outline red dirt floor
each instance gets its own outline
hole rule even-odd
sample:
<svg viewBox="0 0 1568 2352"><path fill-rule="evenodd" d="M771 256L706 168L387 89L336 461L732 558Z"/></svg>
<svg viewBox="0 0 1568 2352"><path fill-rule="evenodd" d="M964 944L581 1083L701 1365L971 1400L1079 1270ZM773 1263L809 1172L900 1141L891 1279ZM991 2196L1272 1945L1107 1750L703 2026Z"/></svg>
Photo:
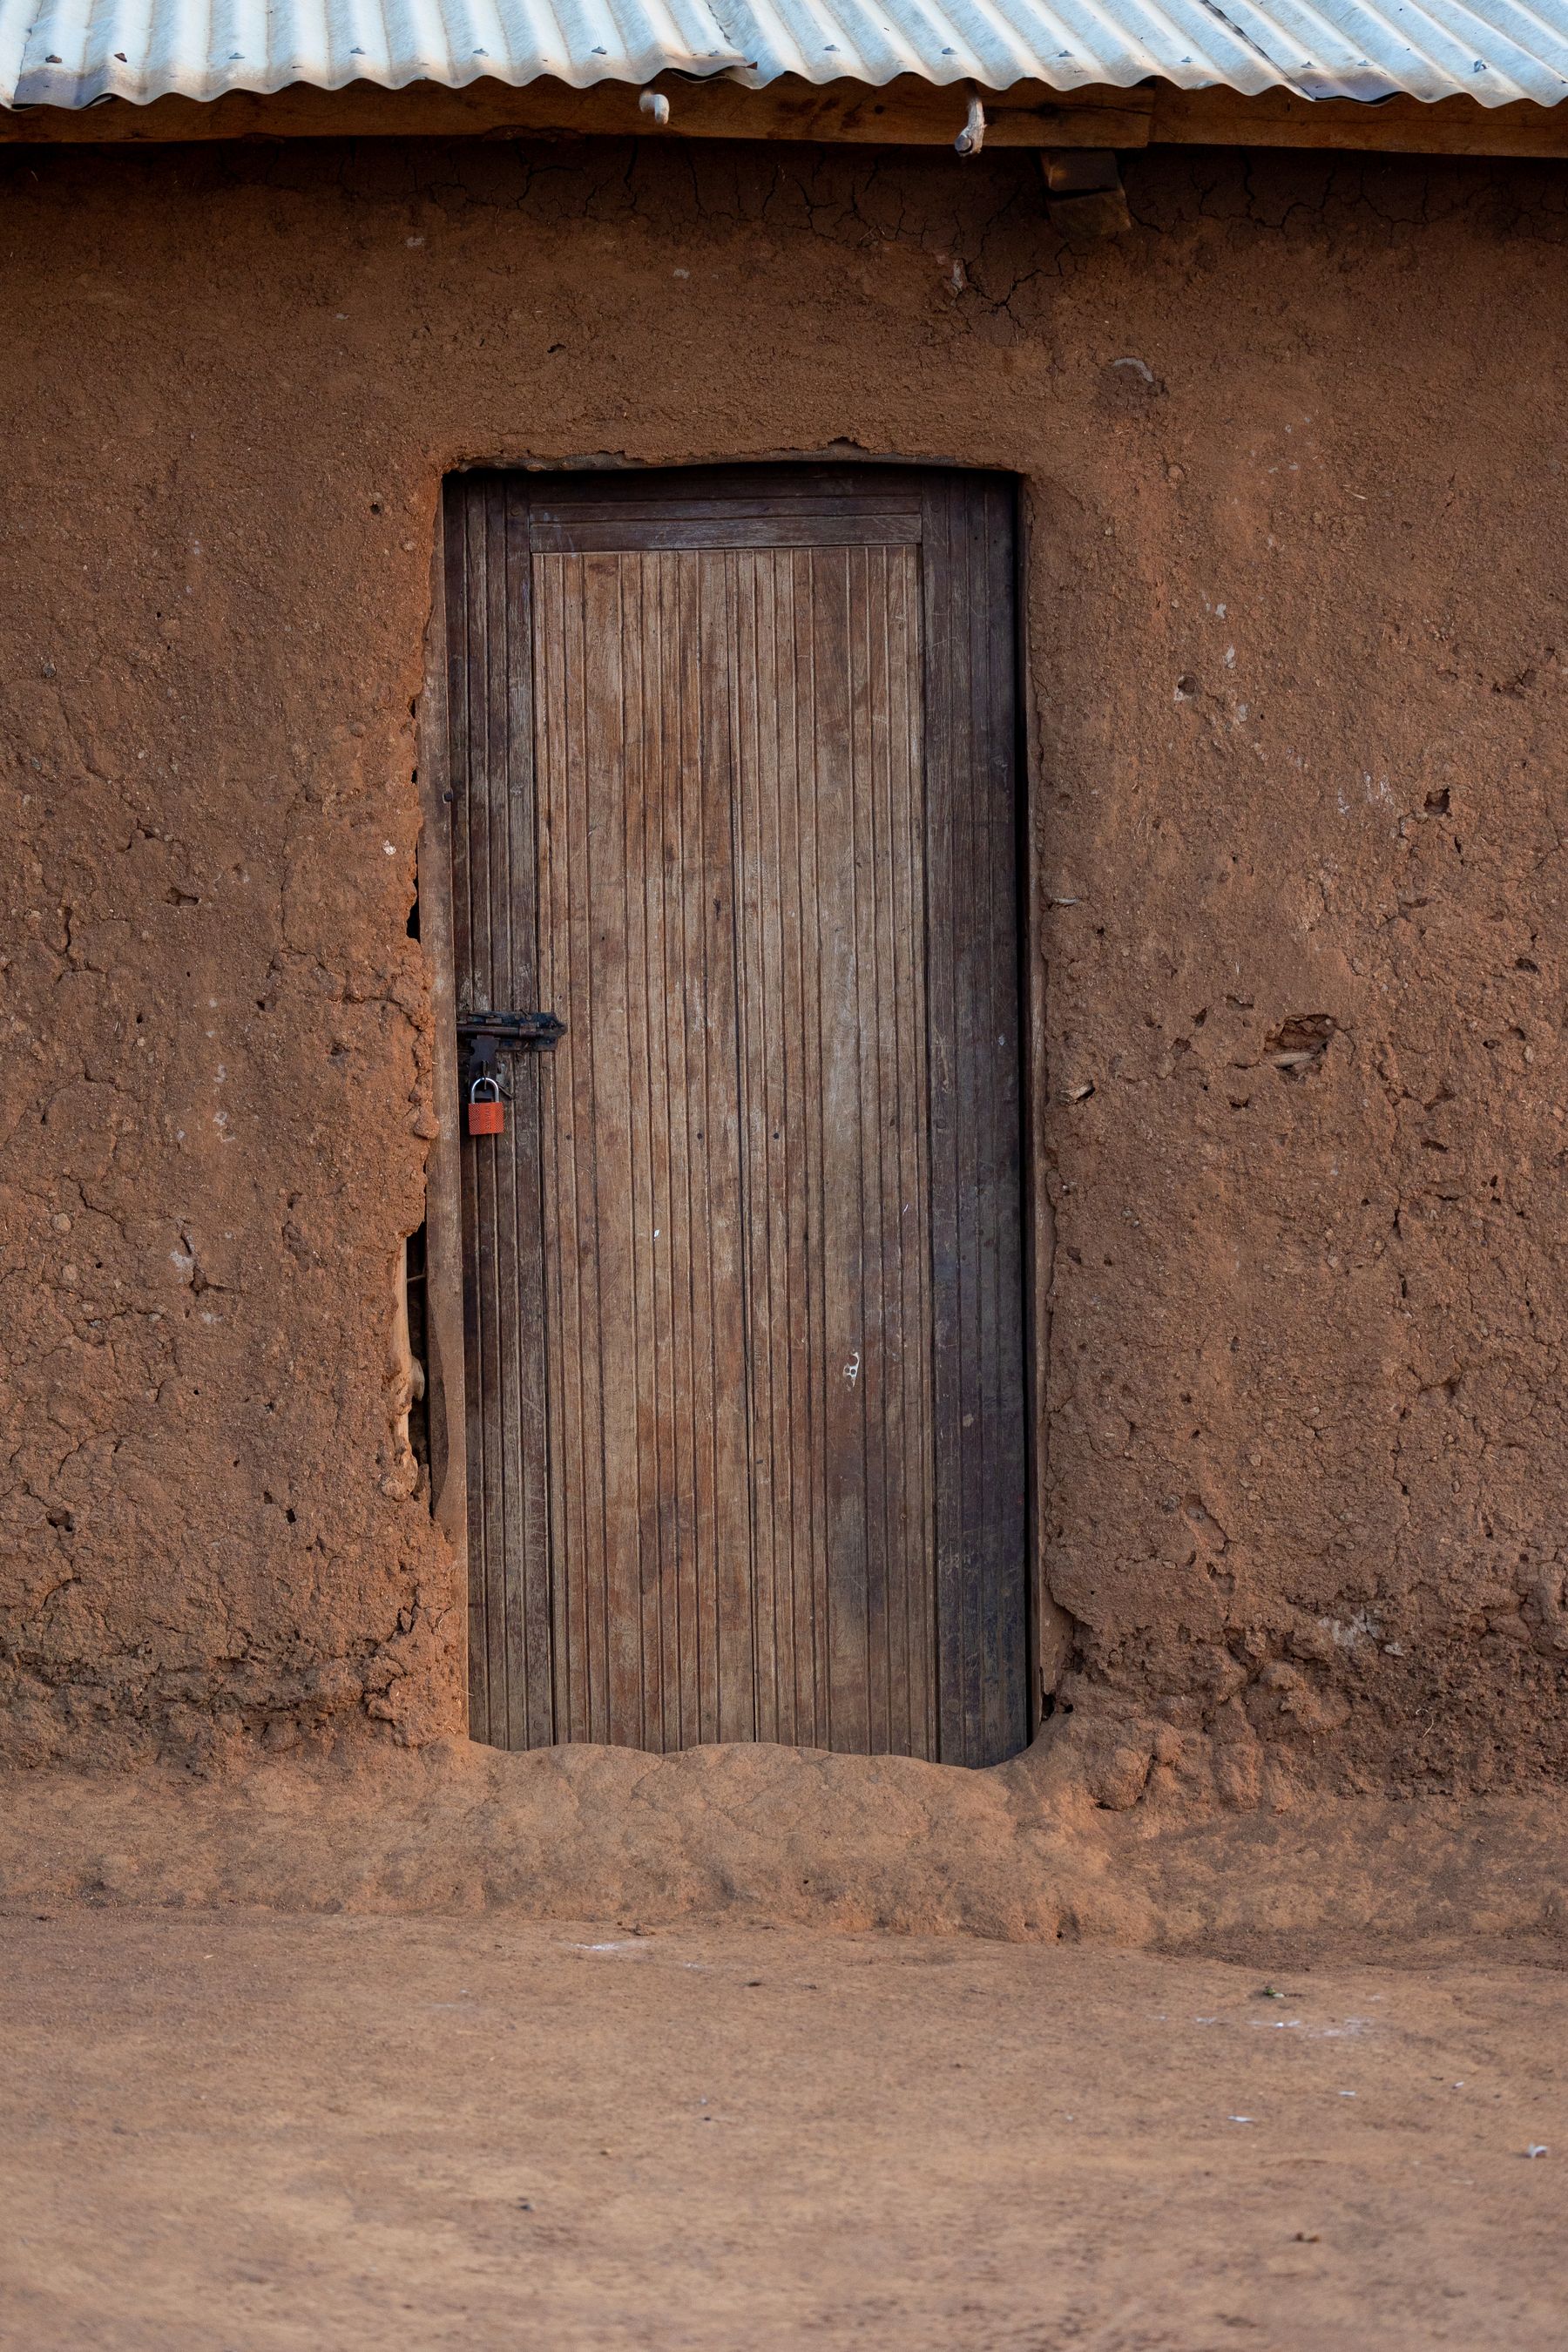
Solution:
<svg viewBox="0 0 1568 2352"><path fill-rule="evenodd" d="M358 2352L358 2347L898 2347L900 2352L1210 2352L1210 2347L1559 2347L1568 2333L1562 2240L1568 1993L1560 1945L1543 1937L1336 1960L1319 1934L1306 1958L1168 1957L1089 1945L839 1934L741 1923L521 1920L510 1910L423 1917L122 1907L67 1900L0 1916L6 2063L0 2087L0 2341L33 2352Z"/></svg>

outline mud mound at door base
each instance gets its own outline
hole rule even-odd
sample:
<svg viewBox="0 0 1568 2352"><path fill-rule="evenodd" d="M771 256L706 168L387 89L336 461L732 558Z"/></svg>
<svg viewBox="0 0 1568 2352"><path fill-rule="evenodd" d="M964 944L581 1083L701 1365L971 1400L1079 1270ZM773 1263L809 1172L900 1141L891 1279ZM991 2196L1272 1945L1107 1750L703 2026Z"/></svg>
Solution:
<svg viewBox="0 0 1568 2352"><path fill-rule="evenodd" d="M1568 1864L1561 1801L1544 1794L1468 1804L1352 1800L1291 1811L1163 1823L1151 1809L1111 1814L1054 1782L1039 1752L988 1772L763 1748L709 1748L665 1759L589 1746L513 1756L455 1742L412 1754L367 1749L207 1779L168 1769L119 1776L37 1771L10 1780L0 1826L0 1900L24 1905L76 1895L164 1906L254 1905L297 1912L434 1913L507 1906L537 1917L616 1917L631 1924L727 1915L783 1925L1169 1946L1238 1937L1431 1937L1568 1934Z"/></svg>

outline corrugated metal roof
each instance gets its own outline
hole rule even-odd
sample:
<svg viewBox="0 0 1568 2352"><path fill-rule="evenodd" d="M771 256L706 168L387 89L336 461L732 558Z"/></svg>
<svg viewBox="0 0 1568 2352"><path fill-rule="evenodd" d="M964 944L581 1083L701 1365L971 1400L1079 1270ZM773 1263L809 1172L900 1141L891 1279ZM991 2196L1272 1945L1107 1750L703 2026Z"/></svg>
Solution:
<svg viewBox="0 0 1568 2352"><path fill-rule="evenodd" d="M295 82L336 89L358 79L395 89L421 79L459 88L487 76L517 87L548 76L579 88L606 79L643 83L667 68L704 75L727 72L755 87L789 74L819 84L844 79L879 86L902 74L996 89L1030 79L1068 91L1097 84L1127 88L1152 76L1185 88L1225 86L1250 95L1279 86L1310 97L1373 100L1400 92L1428 101L1463 93L1490 107L1523 99L1552 106L1568 94L1568 1L1381 0L0 0L0 102L81 108L108 94L143 103L171 92L207 100L231 90L271 93Z"/></svg>

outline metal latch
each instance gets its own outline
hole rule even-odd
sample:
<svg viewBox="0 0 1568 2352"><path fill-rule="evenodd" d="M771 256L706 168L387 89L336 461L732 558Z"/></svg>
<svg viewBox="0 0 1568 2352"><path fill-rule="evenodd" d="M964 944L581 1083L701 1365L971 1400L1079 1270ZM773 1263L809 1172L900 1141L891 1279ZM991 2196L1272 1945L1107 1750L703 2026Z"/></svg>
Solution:
<svg viewBox="0 0 1568 2352"><path fill-rule="evenodd" d="M554 1013L540 1012L521 1013L488 1012L458 1016L457 1026L462 1059L462 1083L465 1095L470 1097L476 1081L494 1082L500 1089L498 1063L500 1053L528 1050L553 1050L565 1031L565 1025Z"/></svg>

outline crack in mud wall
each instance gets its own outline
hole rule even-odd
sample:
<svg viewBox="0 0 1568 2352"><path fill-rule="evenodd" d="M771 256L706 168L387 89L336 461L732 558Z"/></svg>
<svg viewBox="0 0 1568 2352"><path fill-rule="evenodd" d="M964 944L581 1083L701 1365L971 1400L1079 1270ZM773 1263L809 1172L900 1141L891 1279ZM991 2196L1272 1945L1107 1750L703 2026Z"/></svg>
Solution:
<svg viewBox="0 0 1568 2352"><path fill-rule="evenodd" d="M412 1455L387 1271L420 1219L431 1113L428 982L408 920L418 820L413 729L440 477L462 460L682 459L841 448L1007 467L1026 478L1036 857L1048 967L1048 1570L1074 1648L1047 1737L1103 1805L1279 1801L1294 1788L1485 1787L1561 1770L1568 1752L1563 1256L1564 388L1557 341L1568 184L1556 168L1150 153L1128 164L1131 236L1075 255L1048 228L1035 163L692 146L374 143L139 153L8 152L0 169L0 257L9 335L0 534L0 782L6 802L0 1209L5 1306L0 1738L15 1761L225 1756L349 1726L416 1744L459 1727L459 1600Z"/></svg>

